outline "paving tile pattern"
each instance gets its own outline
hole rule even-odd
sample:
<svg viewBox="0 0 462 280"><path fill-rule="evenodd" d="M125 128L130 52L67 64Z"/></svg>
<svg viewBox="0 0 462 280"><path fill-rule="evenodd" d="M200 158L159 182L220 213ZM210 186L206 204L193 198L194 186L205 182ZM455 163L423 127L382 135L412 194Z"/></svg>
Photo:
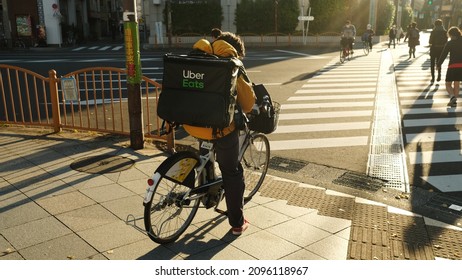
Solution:
<svg viewBox="0 0 462 280"><path fill-rule="evenodd" d="M126 142L117 139L84 135L34 136L22 135L3 133L0 138L0 222L0 260L13 259L237 259L388 260L427 260L439 258L462 260L462 231L444 227L428 225L423 217L392 212L388 206L359 200L355 197L268 175L259 192L246 206L245 212L252 225L244 235L236 239L229 234L229 225L226 218L210 210L200 209L192 224L178 241L173 244L163 245L155 244L140 230L125 223L128 214L134 214L141 228L143 211L142 200L145 190L145 180L166 155L159 151L135 152L127 148ZM135 160L135 165L129 169L118 172L97 175L73 170L68 166L77 159L96 154L120 155Z"/></svg>

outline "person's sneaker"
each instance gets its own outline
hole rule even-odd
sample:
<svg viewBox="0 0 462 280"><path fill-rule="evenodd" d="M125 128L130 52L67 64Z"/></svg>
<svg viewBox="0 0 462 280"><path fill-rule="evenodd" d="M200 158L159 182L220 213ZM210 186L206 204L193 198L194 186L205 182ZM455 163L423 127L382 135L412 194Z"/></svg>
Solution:
<svg viewBox="0 0 462 280"><path fill-rule="evenodd" d="M238 236L242 234L248 227L249 226L249 222L248 221L244 219L244 224L240 227L233 227L231 230L232 234L236 236Z"/></svg>
<svg viewBox="0 0 462 280"><path fill-rule="evenodd" d="M452 97L451 98L449 102L448 102L447 106L452 106L450 107L455 106L456 106L457 102L457 98L454 96Z"/></svg>

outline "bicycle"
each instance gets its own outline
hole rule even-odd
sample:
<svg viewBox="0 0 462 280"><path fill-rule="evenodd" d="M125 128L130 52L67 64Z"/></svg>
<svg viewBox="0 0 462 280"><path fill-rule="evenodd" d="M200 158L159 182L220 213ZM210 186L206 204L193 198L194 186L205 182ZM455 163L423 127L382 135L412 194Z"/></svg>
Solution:
<svg viewBox="0 0 462 280"><path fill-rule="evenodd" d="M370 50L370 45L368 41L362 41L362 45L364 54L367 56L369 54Z"/></svg>
<svg viewBox="0 0 462 280"><path fill-rule="evenodd" d="M351 60L351 59L353 56L353 49L350 49L349 47L349 43L347 38L342 37L341 42L340 58L340 62L344 64L345 60ZM354 42L353 43L354 45Z"/></svg>
<svg viewBox="0 0 462 280"><path fill-rule="evenodd" d="M22 39L19 38L15 40L14 47L17 48L24 48L22 49L26 48L26 44L25 43Z"/></svg>
<svg viewBox="0 0 462 280"><path fill-rule="evenodd" d="M199 207L208 209L212 208L218 213L226 215L226 211L218 208L224 196L223 182L216 162L213 142L207 141L200 141L200 146L205 153L200 154L189 151L182 151L174 154L162 162L148 181L148 186L143 203L144 207L144 221L145 229L150 239L157 243L163 244L172 242L178 239L191 223ZM246 124L244 129L239 132L240 145L239 160L244 170L244 176L246 184L246 189L244 195L244 203L248 203L261 187L267 173L270 156L270 148L268 139L263 133L251 131Z"/></svg>

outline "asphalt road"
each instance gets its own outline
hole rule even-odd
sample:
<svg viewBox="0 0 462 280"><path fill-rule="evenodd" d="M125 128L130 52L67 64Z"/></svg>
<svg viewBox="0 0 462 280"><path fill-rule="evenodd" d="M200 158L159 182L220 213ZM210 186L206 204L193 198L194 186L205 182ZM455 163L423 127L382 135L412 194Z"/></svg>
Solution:
<svg viewBox="0 0 462 280"><path fill-rule="evenodd" d="M249 48L244 63L253 82L265 84L273 99L283 105L279 130L268 136L271 142L273 160L281 169L284 176L305 176L295 173L310 164L318 166L365 174L367 170L375 99L381 55L387 48L385 44L377 44L369 56L363 54L359 43L353 60L342 64L338 63L338 51L334 48L260 48ZM39 73L46 76L50 69L55 69L61 75L82 68L94 66L108 66L125 68L125 53L119 44L48 50L21 51L10 53L0 52L0 63L19 66ZM432 152L416 153L415 141L405 145L408 161L409 185L431 190L434 186L424 179L430 179L438 183L441 177L428 177L437 175L451 176L449 180L459 180L460 161L456 152L452 154L451 164L439 162L433 165L429 156ZM428 49L423 46L419 47L417 58L407 62L407 46L401 42L396 49L390 50L394 61L398 90L410 95L410 88L417 96L427 90L429 75L427 53ZM162 82L162 55L169 51L186 53L186 50L141 51L142 70L144 75L159 82ZM429 128L415 125L404 129L412 136ZM432 146L430 141L424 141L423 147L448 149L446 144L438 143ZM406 114L407 118L416 119L429 117L424 115ZM414 101L404 100L400 106L408 112L407 104ZM416 155L426 160L416 165L414 159ZM416 83L412 89L408 86L407 76ZM444 87L441 83L437 89L440 95L444 95ZM435 160L442 161L443 153L439 153ZM437 125L431 129L438 131L442 128ZM460 141L453 141L455 147L460 146ZM459 116L456 109L454 116ZM426 107L422 103L417 106Z"/></svg>

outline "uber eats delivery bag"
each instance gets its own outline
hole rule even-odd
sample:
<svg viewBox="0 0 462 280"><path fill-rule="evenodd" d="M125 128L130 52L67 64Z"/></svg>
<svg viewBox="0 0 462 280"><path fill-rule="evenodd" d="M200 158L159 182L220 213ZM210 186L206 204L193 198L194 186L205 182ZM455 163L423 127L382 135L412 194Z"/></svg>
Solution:
<svg viewBox="0 0 462 280"><path fill-rule="evenodd" d="M210 127L220 129L229 126L233 119L237 95L236 90L236 84L239 68L243 64L236 58L221 58L211 55L184 55L166 54L163 59L164 65L162 91L159 97L157 110L158 116L166 121L203 127Z"/></svg>

